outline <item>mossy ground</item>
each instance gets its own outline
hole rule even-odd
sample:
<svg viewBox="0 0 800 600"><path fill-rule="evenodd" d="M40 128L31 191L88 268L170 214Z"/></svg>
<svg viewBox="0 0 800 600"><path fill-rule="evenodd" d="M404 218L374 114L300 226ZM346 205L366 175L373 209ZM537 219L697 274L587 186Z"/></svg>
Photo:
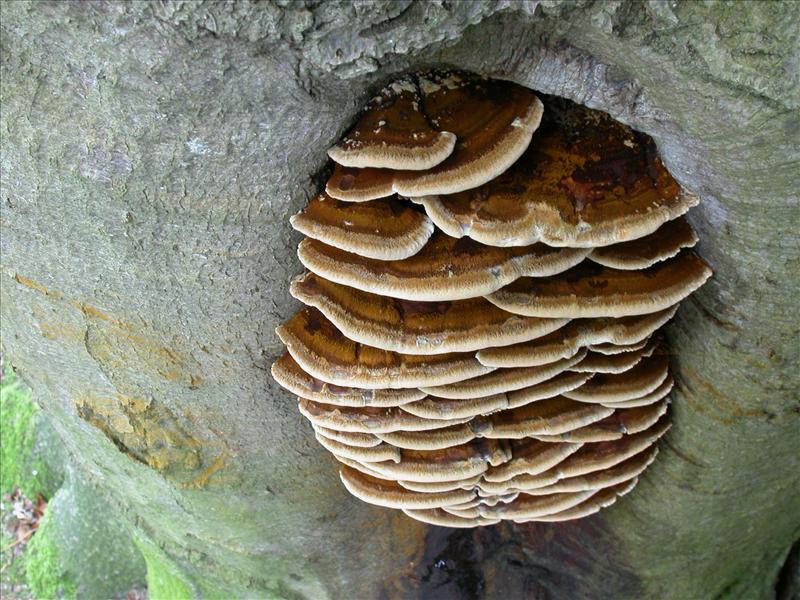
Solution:
<svg viewBox="0 0 800 600"><path fill-rule="evenodd" d="M0 597L21 600L31 596L26 579L24 554L18 552L15 538L6 532L5 522L7 504L3 501L2 520L0 538L0 546L3 550L0 554L0 566L2 570L0 577Z"/></svg>

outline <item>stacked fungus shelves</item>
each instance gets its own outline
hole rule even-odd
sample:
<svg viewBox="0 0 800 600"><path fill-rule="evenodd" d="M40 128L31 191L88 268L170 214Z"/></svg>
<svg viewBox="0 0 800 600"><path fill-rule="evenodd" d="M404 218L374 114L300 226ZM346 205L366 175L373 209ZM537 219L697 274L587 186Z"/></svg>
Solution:
<svg viewBox="0 0 800 600"><path fill-rule="evenodd" d="M388 86L368 104L355 126L328 153L336 163L325 189L290 221L305 237L297 252L307 271L292 282L291 293L306 306L276 331L288 350L272 366L274 378L299 398L299 411L310 421L318 441L338 460L344 486L364 502L402 510L412 518L439 525L470 527L512 521L565 521L592 514L631 490L658 452L656 442L670 427L668 404L673 383L660 329L674 316L679 302L703 284L712 272L691 249L698 239L683 215L698 202L696 196L680 188L660 162L652 141L599 112L554 101L551 115L531 89L450 70L410 74Z"/></svg>

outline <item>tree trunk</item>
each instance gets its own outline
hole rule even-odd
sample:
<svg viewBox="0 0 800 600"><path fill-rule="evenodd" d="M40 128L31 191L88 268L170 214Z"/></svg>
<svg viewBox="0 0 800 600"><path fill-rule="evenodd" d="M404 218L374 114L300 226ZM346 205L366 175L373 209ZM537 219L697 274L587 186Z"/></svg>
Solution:
<svg viewBox="0 0 800 600"><path fill-rule="evenodd" d="M82 470L111 492L138 539L170 558L194 595L299 598L767 598L800 524L800 432L798 318L800 123L799 3L729 3L608 1L439 2L382 1L354 4L306 2L135 2L8 2L2 7L2 344L9 360L20 369ZM350 124L369 94L398 71L443 63L513 81L603 110L655 139L666 165L680 183L703 197L690 217L701 238L699 251L715 270L715 278L683 305L668 332L678 386L672 397L673 427L634 493L596 516L564 524L499 525L470 531L430 527L351 498L339 483L334 461L317 445L293 398L272 381L268 367L282 348L272 330L298 308L287 292L289 277L301 271L288 219L320 188L328 148Z"/></svg>

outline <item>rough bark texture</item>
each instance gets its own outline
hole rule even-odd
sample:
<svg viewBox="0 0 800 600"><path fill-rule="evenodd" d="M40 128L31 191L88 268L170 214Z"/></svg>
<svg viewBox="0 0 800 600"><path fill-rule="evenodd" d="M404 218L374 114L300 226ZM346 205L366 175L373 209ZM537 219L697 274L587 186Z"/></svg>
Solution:
<svg viewBox="0 0 800 600"><path fill-rule="evenodd" d="M5 3L2 7L2 321L4 353L24 374L83 470L115 494L120 516L179 565L198 595L298 597L767 598L800 523L800 407L798 403L799 114L798 4L790 2L435 2L380 1L349 4L306 2ZM683 306L669 332L679 384L673 403L674 425L657 460L631 496L593 518L562 525L499 526L473 531L427 528L394 511L370 507L349 497L338 481L334 463L316 443L291 398L272 381L267 368L281 349L272 329L297 308L286 290L289 277L300 271L287 219L319 188L326 150L346 128L369 93L399 70L446 63L511 80L597 108L654 137L669 169L682 184L703 196L691 218L701 237L700 252L715 268L715 278Z"/></svg>

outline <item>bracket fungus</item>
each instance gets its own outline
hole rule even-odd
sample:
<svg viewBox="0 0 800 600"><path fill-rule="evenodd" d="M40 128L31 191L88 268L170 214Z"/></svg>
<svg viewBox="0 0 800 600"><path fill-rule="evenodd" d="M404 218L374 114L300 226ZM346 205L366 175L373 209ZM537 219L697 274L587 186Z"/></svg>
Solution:
<svg viewBox="0 0 800 600"><path fill-rule="evenodd" d="M629 492L658 455L657 440L670 428L669 397L673 384L662 330L683 300L711 276L710 268L691 250L698 240L684 214L699 202L697 196L679 186L659 160L654 141L601 113L555 98L541 99L532 91L516 84L447 69L408 74L387 86L368 103L355 124L328 153L335 164L325 189L290 221L305 236L297 254L308 271L291 282L291 294L306 306L276 331L288 349L271 367L276 381L299 398L299 411L311 423L317 440L338 462L344 488L364 502L396 509L419 521L454 527L486 526L501 522L566 521L593 514Z"/></svg>

